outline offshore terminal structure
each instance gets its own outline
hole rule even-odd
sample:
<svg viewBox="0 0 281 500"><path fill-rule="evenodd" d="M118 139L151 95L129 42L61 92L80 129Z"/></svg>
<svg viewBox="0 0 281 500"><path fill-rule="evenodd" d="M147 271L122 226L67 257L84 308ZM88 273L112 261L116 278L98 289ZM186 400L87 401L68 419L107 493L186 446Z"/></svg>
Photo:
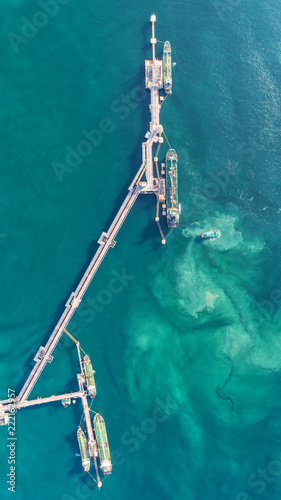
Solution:
<svg viewBox="0 0 281 500"><path fill-rule="evenodd" d="M82 358L80 344L66 329L73 315L79 306L83 297L109 249L114 247L116 243L115 238L136 200L140 194L154 194L156 198L156 220L161 236L161 241L164 245L166 241L160 222L158 205L162 204L162 215L166 216L169 233L173 228L178 226L181 208L178 202L178 160L176 152L170 146L160 121L160 111L164 101L172 92L172 66L171 47L169 42L165 42L162 59L156 59L155 54L156 39L155 34L155 27L156 17L153 13L150 19L152 26L152 60L145 60L145 86L150 92L150 120L149 129L142 144L142 163L128 189L128 193L107 231L102 232L98 240L98 248L74 292L71 293L66 303L65 308L45 346L40 346L34 358L35 364L18 395L6 400L0 400L0 425L7 425L11 414L20 409L57 401L61 401L64 406L68 406L77 399L81 399L85 424L85 432L79 424L77 435L83 469L88 473L93 459L96 475L96 482L101 488L100 470L103 475L111 474L112 466L106 429L103 417L94 411L95 417L91 420L91 409L88 403L88 398L94 399L96 395L96 387L93 370L90 358L85 354ZM52 354L64 332L76 343L81 372L77 374L78 390L75 392L30 400L29 396L47 364L52 362L53 358ZM169 146L165 162L161 163L161 170L159 173L158 158L161 145L164 141L163 135L166 139Z"/></svg>

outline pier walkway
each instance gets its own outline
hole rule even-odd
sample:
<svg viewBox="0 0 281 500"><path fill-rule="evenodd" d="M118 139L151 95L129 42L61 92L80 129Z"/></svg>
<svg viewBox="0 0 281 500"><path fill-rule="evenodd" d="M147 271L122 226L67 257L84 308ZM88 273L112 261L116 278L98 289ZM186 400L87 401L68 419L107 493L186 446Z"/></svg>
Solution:
<svg viewBox="0 0 281 500"><path fill-rule="evenodd" d="M53 396L43 398L39 397L34 400L24 401L20 402L15 399L15 402L11 403L8 399L8 404L4 406L5 411L10 411L14 412L14 410L18 410L24 408L58 401L62 401L69 398L72 399L82 398L85 392L84 389L82 391L76 392L67 393L62 395L51 395ZM7 401L0 401L0 406L6 402Z"/></svg>
<svg viewBox="0 0 281 500"><path fill-rule="evenodd" d="M158 182L154 177L153 165L154 161L153 154L153 147L154 143L159 143L157 154L159 150L160 144L164 139L160 136L164 128L160 125L159 116L161 107L159 100L159 89L163 87L162 66L162 60L155 59L155 46L156 40L154 34L154 24L156 17L154 14L151 18L153 34L151 41L153 50L153 61L146 61L146 86L150 91L150 103L149 108L151 116L150 125L150 130L145 136L147 140L142 145L142 163L129 188L129 191L115 217L107 232L103 232L98 240L99 246L75 291L71 293L66 303L64 311L58 321L45 346L41 346L34 358L35 364L15 401L19 407L29 406L28 404L24 405L28 398L45 367L47 363L52 362L53 358L52 354L70 320L78 307L85 293L101 264L109 249L114 247L116 243L115 239L126 218L133 206L139 194L156 193ZM0 400L1 407L8 410L10 402L9 400ZM45 402L49 398L42 398L37 404ZM140 181L145 173L146 180Z"/></svg>
<svg viewBox="0 0 281 500"><path fill-rule="evenodd" d="M67 302L63 313L49 338L45 346L40 348L34 359L36 363L19 394L16 399L21 402L26 400L34 387L38 379L45 367L47 363L52 361L52 354L66 327L71 319L81 300L102 262L109 249L115 247L115 238L122 225L135 202L141 190L137 183L129 192L116 215L108 231L102 233L98 241L100 245L88 267L74 292L72 292Z"/></svg>
<svg viewBox="0 0 281 500"><path fill-rule="evenodd" d="M74 292L70 294L63 311L45 346L40 346L34 358L35 363L18 396L4 400L0 400L0 425L9 425L10 415L23 408L60 401L67 407L74 399L81 398L87 434L89 457L93 458L97 480L92 476L83 460L83 455L81 451L83 467L97 483L99 490L102 485L98 468L97 457L105 454L105 441L101 445L96 438L96 430L91 421L91 408L88 404L88 396L95 397L96 389L94 378L94 371L90 372L91 363L88 357L81 347L79 342L65 329L75 312L107 253L110 248L114 248L116 243L115 239L125 220L139 195L153 193L157 196L156 220L159 228L163 243L166 243L159 221L159 202L164 203L165 199L165 179L159 175L158 160L158 153L163 140L162 133L166 137L160 121L161 103L165 97L159 95L159 90L163 88L163 61L155 58L155 46L157 41L155 37L155 27L156 17L153 13L150 19L152 23L152 60L145 60L145 86L150 92L150 102L149 106L150 116L149 130L145 135L145 140L142 144L142 163L128 189L127 195L107 231L102 233L98 240L98 248ZM77 376L79 391L30 400L28 398L47 364L53 361L53 353L64 331L76 344L81 372ZM111 473L111 466L105 469L102 461L101 468L105 475ZM82 362L80 349L84 352L85 356ZM83 452L87 451L84 445L84 433L83 436ZM82 415L79 430L82 423ZM153 155L154 147L156 150Z"/></svg>

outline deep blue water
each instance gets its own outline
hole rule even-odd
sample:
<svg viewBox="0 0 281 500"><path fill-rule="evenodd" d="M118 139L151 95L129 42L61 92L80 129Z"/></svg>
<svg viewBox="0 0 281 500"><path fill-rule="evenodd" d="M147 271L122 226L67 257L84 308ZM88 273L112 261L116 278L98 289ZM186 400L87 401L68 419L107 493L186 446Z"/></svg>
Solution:
<svg viewBox="0 0 281 500"><path fill-rule="evenodd" d="M109 224L141 162L141 143L149 125L149 95L144 95L144 58L151 58L149 15L157 14L156 37L171 42L175 65L172 96L165 101L160 117L171 146L178 151L182 214L180 227L171 234L165 247L161 245L155 222L155 206L153 197L140 197L119 234L116 247L109 252L69 327L94 362L98 394L92 407L105 417L113 461L113 472L99 494L92 479L82 471L75 433L81 417L80 402L66 409L59 404L19 411L16 416L16 495L18 500L85 500L95 497L120 500L231 500L280 499L281 487L281 382L280 189L280 97L281 41L280 6L277 0L258 1L203 0L150 2L63 0L42 17L42 4L29 0L2 1L1 24L1 86L0 279L2 286L0 313L1 398L7 398L8 388L19 391L38 347L44 343L95 250L98 237ZM54 362L46 368L32 396L45 396L76 388L77 358L74 344L64 339L56 350ZM72 157L72 167L56 176L54 161L66 166L67 151L74 150L90 129L97 129L98 144L80 161ZM2 427L0 499L13 498L7 483L8 466L7 427ZM100 303L115 273L127 277L107 305ZM199 242L198 235L209 228L220 228L221 238L213 242ZM46 25L35 31L24 18ZM111 119L110 133L105 133L104 119ZM161 58L162 44L158 43L157 54Z"/></svg>

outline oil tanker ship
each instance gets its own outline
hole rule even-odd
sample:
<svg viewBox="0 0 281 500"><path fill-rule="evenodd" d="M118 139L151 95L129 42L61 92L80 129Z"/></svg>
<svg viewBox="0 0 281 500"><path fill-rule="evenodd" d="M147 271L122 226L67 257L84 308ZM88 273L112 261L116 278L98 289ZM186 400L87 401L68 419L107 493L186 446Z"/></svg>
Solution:
<svg viewBox="0 0 281 500"><path fill-rule="evenodd" d="M100 460L100 467L103 473L106 475L110 474L112 471L112 466L109 447L108 442L107 434L104 420L101 415L97 413L94 418L93 421L95 434L98 447L98 452Z"/></svg>
<svg viewBox="0 0 281 500"><path fill-rule="evenodd" d="M94 372L89 356L85 355L84 360L84 371L86 379L87 390L90 397L94 398L96 395L96 386L94 376Z"/></svg>
<svg viewBox="0 0 281 500"><path fill-rule="evenodd" d="M178 202L178 160L176 151L173 149L169 149L166 155L166 191L167 223L168 227L177 227L179 224L179 218L181 210L181 206Z"/></svg>
<svg viewBox="0 0 281 500"><path fill-rule="evenodd" d="M171 46L169 41L166 41L164 45L163 54L163 71L164 89L167 94L171 94L172 92L172 63L171 50Z"/></svg>
<svg viewBox="0 0 281 500"><path fill-rule="evenodd" d="M85 434L80 426L79 427L77 431L77 437L81 456L82 464L84 471L88 472L90 469L90 459L88 449L88 447Z"/></svg>

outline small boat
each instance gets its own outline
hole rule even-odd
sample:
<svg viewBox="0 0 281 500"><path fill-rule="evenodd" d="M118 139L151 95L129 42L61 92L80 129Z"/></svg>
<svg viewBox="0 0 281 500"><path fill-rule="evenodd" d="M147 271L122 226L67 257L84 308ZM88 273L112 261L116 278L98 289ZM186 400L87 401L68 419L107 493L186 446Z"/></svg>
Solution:
<svg viewBox="0 0 281 500"><path fill-rule="evenodd" d="M221 235L220 231L219 230L215 230L211 229L210 231L204 232L201 233L201 238L204 239L208 239L213 240L220 237Z"/></svg>
<svg viewBox="0 0 281 500"><path fill-rule="evenodd" d="M66 398L62 400L62 405L65 407L69 406L71 404L71 400L70 398Z"/></svg>

